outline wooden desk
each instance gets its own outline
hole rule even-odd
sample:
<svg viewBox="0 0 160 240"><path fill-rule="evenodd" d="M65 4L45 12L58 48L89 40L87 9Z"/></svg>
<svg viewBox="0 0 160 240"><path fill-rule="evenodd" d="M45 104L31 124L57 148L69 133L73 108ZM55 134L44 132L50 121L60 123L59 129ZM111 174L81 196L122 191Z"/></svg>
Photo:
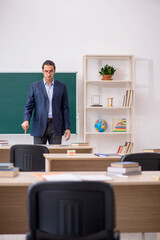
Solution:
<svg viewBox="0 0 160 240"><path fill-rule="evenodd" d="M54 146L52 145L44 145L48 147L50 153L67 153L67 150L76 150L76 153L93 153L93 147L91 146L75 146L67 145L69 146L61 145ZM0 147L0 163L3 162L9 162L10 160L10 147L12 146L8 145L10 146L4 146Z"/></svg>
<svg viewBox="0 0 160 240"><path fill-rule="evenodd" d="M113 187L115 195L116 217L116 228L122 232L160 232L160 181L152 180L152 175L159 175L160 177L160 172L143 172L142 175L132 176L125 178L116 177L112 176L113 181L108 181ZM36 182L41 181L39 178L33 176L33 173L26 172L20 172L19 176L12 178L0 178L0 234L24 234L28 231L27 214L27 190L29 185ZM106 172L88 172L87 174L106 174ZM85 174L86 176L86 172L76 172L75 175L80 174Z"/></svg>
<svg viewBox="0 0 160 240"><path fill-rule="evenodd" d="M66 146L65 145L53 146L47 145L48 148L50 153L59 153L64 154L62 153L67 153L67 150L76 150L76 153L93 153L93 148L95 147L91 146L74 146L70 145Z"/></svg>
<svg viewBox="0 0 160 240"><path fill-rule="evenodd" d="M75 156L69 156L66 154L44 154L45 160L45 171L91 171L106 171L107 167L110 166L111 162L115 162L120 161L121 156L109 156L102 158L97 156L93 154L75 154Z"/></svg>

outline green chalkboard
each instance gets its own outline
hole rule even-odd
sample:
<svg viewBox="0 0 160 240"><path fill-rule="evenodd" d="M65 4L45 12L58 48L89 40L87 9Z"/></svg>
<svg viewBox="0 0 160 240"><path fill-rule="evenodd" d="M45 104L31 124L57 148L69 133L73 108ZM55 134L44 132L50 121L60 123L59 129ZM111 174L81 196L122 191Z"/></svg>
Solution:
<svg viewBox="0 0 160 240"><path fill-rule="evenodd" d="M23 111L26 100L28 93L29 88L31 83L42 79L43 77L42 73L0 73L0 134L19 134L24 133L23 128L22 130L21 124L23 121ZM55 73L54 78L63 82L66 83L68 91L70 111L71 125L71 133L74 134L76 133L76 73ZM30 133L30 129L26 133Z"/></svg>

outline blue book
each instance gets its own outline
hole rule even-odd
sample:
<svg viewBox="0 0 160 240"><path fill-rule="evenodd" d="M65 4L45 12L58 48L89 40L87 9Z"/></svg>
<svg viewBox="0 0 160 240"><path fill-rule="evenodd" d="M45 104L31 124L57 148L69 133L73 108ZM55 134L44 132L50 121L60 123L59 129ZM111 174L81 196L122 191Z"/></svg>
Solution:
<svg viewBox="0 0 160 240"><path fill-rule="evenodd" d="M12 163L0 163L0 170L3 169L10 169L14 167Z"/></svg>

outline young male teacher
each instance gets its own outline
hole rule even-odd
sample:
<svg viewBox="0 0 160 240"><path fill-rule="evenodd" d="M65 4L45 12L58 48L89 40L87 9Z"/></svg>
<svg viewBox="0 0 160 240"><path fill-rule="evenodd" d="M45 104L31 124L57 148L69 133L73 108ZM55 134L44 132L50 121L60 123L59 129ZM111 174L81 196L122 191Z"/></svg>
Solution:
<svg viewBox="0 0 160 240"><path fill-rule="evenodd" d="M67 89L65 84L61 82L54 79L54 74L56 70L55 63L47 59L42 66L42 72L44 76L42 80L32 83L29 90L28 95L24 109L24 121L21 125L25 132L28 130L29 125L33 110L34 110L33 118L32 123L31 134L34 138L34 144L46 144L48 139L49 144L61 144L62 138L62 134L63 136L65 130L65 140L69 140L70 136L70 115L68 99L68 94Z"/></svg>

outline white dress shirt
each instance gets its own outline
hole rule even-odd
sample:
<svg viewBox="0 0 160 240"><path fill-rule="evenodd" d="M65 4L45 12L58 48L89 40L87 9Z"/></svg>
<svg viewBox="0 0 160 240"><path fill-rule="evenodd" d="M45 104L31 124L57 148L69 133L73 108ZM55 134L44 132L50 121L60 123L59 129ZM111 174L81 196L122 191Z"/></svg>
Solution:
<svg viewBox="0 0 160 240"><path fill-rule="evenodd" d="M50 87L44 79L43 79L45 87L48 97L49 101L49 105L48 118L52 118L52 101L54 86L54 78L51 84L50 83Z"/></svg>

